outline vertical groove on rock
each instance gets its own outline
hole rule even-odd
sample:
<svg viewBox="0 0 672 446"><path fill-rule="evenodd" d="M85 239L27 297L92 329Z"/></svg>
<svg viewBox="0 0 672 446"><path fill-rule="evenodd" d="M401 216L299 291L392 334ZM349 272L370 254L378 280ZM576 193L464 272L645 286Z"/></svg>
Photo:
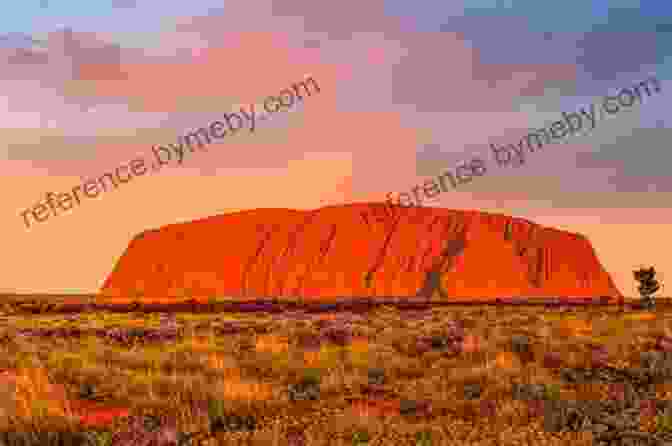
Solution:
<svg viewBox="0 0 672 446"><path fill-rule="evenodd" d="M534 241L534 239L536 234L535 229L536 231L536 225L532 224L529 224L528 227L529 228L528 235L528 243L532 244Z"/></svg>
<svg viewBox="0 0 672 446"><path fill-rule="evenodd" d="M552 250L551 248L547 248L547 257L545 273L545 279L546 281L550 280L550 273L552 265Z"/></svg>
<svg viewBox="0 0 672 446"><path fill-rule="evenodd" d="M537 253L537 258L535 276L535 286L539 289L542 285L542 275L544 264L544 250L539 247L536 249Z"/></svg>
<svg viewBox="0 0 672 446"><path fill-rule="evenodd" d="M409 258L407 266L405 270L405 272L413 272L414 262L416 258L413 254Z"/></svg>
<svg viewBox="0 0 672 446"><path fill-rule="evenodd" d="M435 216L432 220L428 226L428 232L432 233L431 232L435 224L439 223L440 222L442 218L438 216Z"/></svg>
<svg viewBox="0 0 672 446"><path fill-rule="evenodd" d="M509 241L511 240L512 236L512 222L510 219L506 221L505 225L504 236L504 240Z"/></svg>
<svg viewBox="0 0 672 446"><path fill-rule="evenodd" d="M419 264L419 269L428 262L426 260L432 250L432 245L431 238L428 238L427 247L423 253L422 257ZM436 216L432 221L430 225L429 232L431 235L431 230L435 224L441 222L440 217ZM449 232L450 230L451 219L448 219L445 227L448 229L445 231Z"/></svg>
<svg viewBox="0 0 672 446"><path fill-rule="evenodd" d="M272 231L267 231L259 242L255 253L248 261L243 272L242 279L242 292L243 296L248 296L250 291L247 283L249 271L252 269L259 258L263 250L267 243L270 239ZM259 226L257 230L259 232Z"/></svg>
<svg viewBox="0 0 672 446"><path fill-rule="evenodd" d="M427 270L425 280L420 290L416 293L416 297L424 297L428 299L432 298L437 291L441 299L449 298L445 292L441 283L441 276L443 271L450 268L453 258L461 254L467 246L466 239L466 234L467 230L465 226L458 235L457 233L457 238L453 238L447 241L437 260L432 264L431 268ZM450 222L446 227L445 236L449 236L452 232Z"/></svg>
<svg viewBox="0 0 672 446"><path fill-rule="evenodd" d="M303 232L308 224L316 217L317 213L315 212L309 212L302 221L297 224L294 230L289 235L287 245L280 256L279 255L275 265L277 269L284 261L287 265L290 264L289 259L286 259L290 252L295 252L297 245L297 239L299 234ZM290 272L288 268L284 275L280 273L280 278L278 282L278 289L279 295L283 293L285 284L289 277Z"/></svg>
<svg viewBox="0 0 672 446"><path fill-rule="evenodd" d="M441 269L446 270L452 268L454 258L461 254L467 246L466 241L464 234L462 234L460 239L455 239L448 242L446 249L442 252L441 263Z"/></svg>
<svg viewBox="0 0 672 446"><path fill-rule="evenodd" d="M365 225L370 229L371 229L371 226L369 222L368 217L365 211L361 211L359 214Z"/></svg>
<svg viewBox="0 0 672 446"><path fill-rule="evenodd" d="M427 241L427 247L422 254L422 256L419 262L418 266L420 269L422 265L426 264L426 260L429 255L431 252L432 248L431 243L431 239L428 243Z"/></svg>
<svg viewBox="0 0 672 446"><path fill-rule="evenodd" d="M336 224L333 224L331 227L330 233L326 241L321 244L320 249L320 257L317 263L319 264L323 263L333 242L335 238L336 232Z"/></svg>
<svg viewBox="0 0 672 446"><path fill-rule="evenodd" d="M399 217L393 220L392 226L386 235L385 239L381 248L378 253L378 254L371 267L367 271L365 276L369 281L382 264L389 245L393 235L396 231L398 224L401 219Z"/></svg>
<svg viewBox="0 0 672 446"><path fill-rule="evenodd" d="M336 224L332 224L327 239L320 244L319 256L316 260L315 264L320 264L326 256L331 245L335 237L336 233ZM299 277L297 277L297 285L293 294L297 295L297 296L301 295L301 290L306 278L310 275L312 268L313 263L309 263L304 273Z"/></svg>

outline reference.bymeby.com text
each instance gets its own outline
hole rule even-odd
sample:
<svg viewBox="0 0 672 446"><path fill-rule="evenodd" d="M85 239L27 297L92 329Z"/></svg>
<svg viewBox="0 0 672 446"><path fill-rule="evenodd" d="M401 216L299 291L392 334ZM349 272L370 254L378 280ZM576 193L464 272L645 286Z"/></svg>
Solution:
<svg viewBox="0 0 672 446"><path fill-rule="evenodd" d="M637 104L643 104L645 99L662 91L660 80L652 76L629 87L621 88L615 96L602 96L598 106L592 103L573 112L562 112L561 118L540 129L533 129L517 142L501 146L489 144L493 159L498 167L512 166L517 167L524 165L527 156L549 145L561 142L567 138L576 134L590 132L596 128L599 122ZM397 194L396 200L392 193L388 193L387 198L388 208L392 209L395 205L403 207L421 207L425 199L431 200L440 194L470 182L476 177L484 176L487 171L486 160L480 157L474 157L468 162L462 162L453 171L448 170L420 185L416 185L412 190L413 194L406 192Z"/></svg>
<svg viewBox="0 0 672 446"><path fill-rule="evenodd" d="M90 179L66 192L57 193L47 192L44 199L19 214L28 230L34 222L45 222L52 216L57 216L72 209L75 205L79 205L87 198L95 198L103 193L116 189L122 184L128 184L133 178L145 175L149 170L145 158L136 158L109 171L95 179ZM258 116L252 103L248 110L241 106L240 112L225 113L221 121L217 120L204 127L193 130L180 137L176 143L151 147L153 162L150 161L151 169L156 172L173 161L178 165L182 164L187 154L196 152L195 146L205 152L209 144L235 134L248 125L251 133L255 130ZM263 103L264 110L270 115L292 107L303 99L302 92L311 97L313 91L317 93L321 91L316 81L311 76L306 79L280 91L279 95L267 97Z"/></svg>

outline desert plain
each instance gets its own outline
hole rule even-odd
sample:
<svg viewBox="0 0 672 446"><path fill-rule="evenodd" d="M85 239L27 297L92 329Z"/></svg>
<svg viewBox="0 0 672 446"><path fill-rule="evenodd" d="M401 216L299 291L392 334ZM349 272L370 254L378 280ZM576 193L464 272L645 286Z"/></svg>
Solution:
<svg viewBox="0 0 672 446"><path fill-rule="evenodd" d="M67 313L52 299L5 299L0 316L0 418L3 444L180 445L414 445L457 445L668 444L672 439L672 406L668 406L672 369L667 351L672 351L671 305L660 299L655 309L645 311L629 305L577 306L471 305L418 307L409 311L383 305L359 311L317 312L303 310L238 312L204 311L146 312L139 306L128 312L93 310Z"/></svg>

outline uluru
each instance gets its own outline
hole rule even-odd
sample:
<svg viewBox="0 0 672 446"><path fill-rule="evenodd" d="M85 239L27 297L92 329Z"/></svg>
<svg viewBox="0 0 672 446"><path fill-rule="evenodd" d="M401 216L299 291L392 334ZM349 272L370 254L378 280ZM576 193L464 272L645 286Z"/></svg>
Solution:
<svg viewBox="0 0 672 446"><path fill-rule="evenodd" d="M489 301L503 297L540 298L564 297L600 297L621 302L623 297L598 259L589 241L582 235L547 227L519 218L485 212L427 207L405 207L383 203L356 203L323 207L314 210L256 209L215 216L184 223L172 224L143 232L134 237L103 284L101 296L195 297L228 296L244 299L275 297L316 301L347 297L425 297L434 300L464 300Z"/></svg>

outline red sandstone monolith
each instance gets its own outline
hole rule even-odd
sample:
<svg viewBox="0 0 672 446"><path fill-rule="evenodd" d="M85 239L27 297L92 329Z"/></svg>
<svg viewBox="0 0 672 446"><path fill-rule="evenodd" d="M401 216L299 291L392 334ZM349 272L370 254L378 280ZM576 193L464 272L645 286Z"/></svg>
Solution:
<svg viewBox="0 0 672 446"><path fill-rule="evenodd" d="M325 207L310 211L283 209L258 209L217 216L186 223L173 224L139 234L131 242L102 287L102 296L166 298L229 296L246 300L274 296L290 299L323 300L339 297L391 296L428 297L437 300L492 300L503 297L592 297L607 296L615 302L623 298L600 263L589 241L581 235L542 226L523 219L489 213L435 208L396 208L389 214L384 203L363 203Z"/></svg>

